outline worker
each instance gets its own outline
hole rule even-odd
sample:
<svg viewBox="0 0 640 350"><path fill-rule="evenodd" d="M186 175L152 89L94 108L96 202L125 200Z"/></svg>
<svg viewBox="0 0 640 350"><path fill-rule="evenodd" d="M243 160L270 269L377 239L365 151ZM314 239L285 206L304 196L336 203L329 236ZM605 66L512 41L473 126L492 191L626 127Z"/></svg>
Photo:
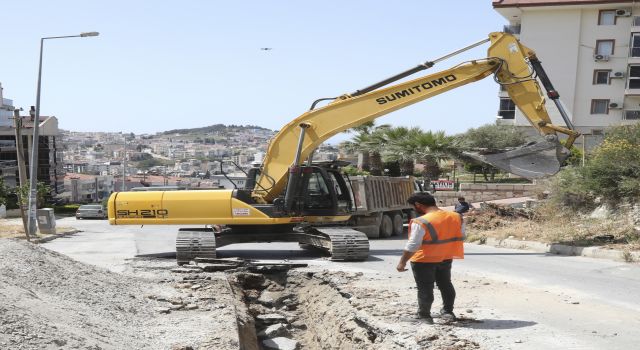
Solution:
<svg viewBox="0 0 640 350"><path fill-rule="evenodd" d="M455 321L456 317L453 311L456 294L451 278L452 259L464 259L463 239L464 229L461 215L455 212L441 210L436 204L434 197L427 193L417 193L408 198L408 203L412 205L419 216L411 221L409 227L409 237L397 268L398 273L406 271L406 263L411 260L411 267L417 287L418 307L416 318L432 324L431 307L434 300L433 286L435 281L442 296L443 306L440 312L440 316L446 324Z"/></svg>
<svg viewBox="0 0 640 350"><path fill-rule="evenodd" d="M460 214L463 214L474 208L474 206L466 201L464 197L458 197L458 201L455 205L454 211Z"/></svg>

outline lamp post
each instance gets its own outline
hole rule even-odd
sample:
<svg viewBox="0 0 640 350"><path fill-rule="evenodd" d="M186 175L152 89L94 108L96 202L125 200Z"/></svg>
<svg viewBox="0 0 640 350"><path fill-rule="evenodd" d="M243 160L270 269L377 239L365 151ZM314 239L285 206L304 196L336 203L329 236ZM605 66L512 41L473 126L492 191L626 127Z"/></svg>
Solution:
<svg viewBox="0 0 640 350"><path fill-rule="evenodd" d="M42 70L42 61L44 40L81 37L89 37L98 36L99 32L86 32L78 35L47 37L41 38L40 46L39 65L35 112L33 130L32 148L30 158L30 182L28 206L28 229L29 235L35 235L36 229L36 221L37 189L38 152L40 113L41 80Z"/></svg>

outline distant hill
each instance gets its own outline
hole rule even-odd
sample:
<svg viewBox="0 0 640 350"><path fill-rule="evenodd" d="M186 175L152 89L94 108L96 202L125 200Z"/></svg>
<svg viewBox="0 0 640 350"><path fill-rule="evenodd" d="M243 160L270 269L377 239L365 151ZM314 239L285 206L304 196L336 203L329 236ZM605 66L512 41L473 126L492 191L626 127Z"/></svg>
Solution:
<svg viewBox="0 0 640 350"><path fill-rule="evenodd" d="M161 133L162 135L181 134L196 134L216 132L234 130L238 131L250 129L254 129L272 131L269 129L258 126L250 125L234 125L232 124L227 126L223 124L216 124L214 125L198 128L180 129L176 129L165 131Z"/></svg>

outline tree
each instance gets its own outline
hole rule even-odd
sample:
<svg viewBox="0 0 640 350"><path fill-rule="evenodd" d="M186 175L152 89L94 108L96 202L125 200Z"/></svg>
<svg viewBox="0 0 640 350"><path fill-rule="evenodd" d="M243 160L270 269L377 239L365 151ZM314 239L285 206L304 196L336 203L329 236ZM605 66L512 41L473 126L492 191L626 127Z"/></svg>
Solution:
<svg viewBox="0 0 640 350"><path fill-rule="evenodd" d="M356 127L343 131L346 133L355 133L356 135L349 141L341 143L341 147L348 153L354 153L362 156L362 161L359 165L360 170L365 171L369 171L370 166L370 162L369 153L366 149L365 145L368 140L369 135L371 130L374 126L374 122L371 121Z"/></svg>
<svg viewBox="0 0 640 350"><path fill-rule="evenodd" d="M377 176L383 175L384 168L382 158L382 153L386 145L385 131L391 126L385 125L376 127L369 135L369 139L365 142L365 149L370 153L370 157L371 163L370 171L372 175Z"/></svg>
<svg viewBox="0 0 640 350"><path fill-rule="evenodd" d="M46 197L51 193L51 187L43 182L37 182L36 191L36 207L42 208L45 204ZM30 184L24 184L24 185L16 187L16 192L18 200L18 205L28 206L30 187Z"/></svg>
<svg viewBox="0 0 640 350"><path fill-rule="evenodd" d="M4 178L0 175L0 205L7 205L7 202L8 198L11 194L11 192L4 182Z"/></svg>
<svg viewBox="0 0 640 350"><path fill-rule="evenodd" d="M595 205L594 199L599 198L601 202L605 202L614 207L625 202L637 203L640 198L640 149L638 145L640 138L640 124L624 126L618 126L609 129L603 142L593 150L588 158L584 167L574 166L568 166L553 178L552 191L552 198L558 203L580 209L589 209Z"/></svg>
<svg viewBox="0 0 640 350"><path fill-rule="evenodd" d="M522 131L515 126L488 124L476 128L472 128L460 135L456 136L457 141L461 149L471 151L481 149L491 152L495 152L506 149L520 146L526 143L526 137ZM489 164L478 161L459 152L457 157L463 161L466 171L481 172L486 181L493 181L499 169Z"/></svg>
<svg viewBox="0 0 640 350"><path fill-rule="evenodd" d="M373 139L372 134L376 129L389 128L390 126L385 124L376 127L374 121L370 121L356 127L346 130L345 133L357 133L348 143L343 142L340 146L344 146L344 149L352 152L350 153L355 153L362 154L362 159L361 170L365 171L369 171L371 168L372 157L376 158L375 163L376 171L381 174L382 170L382 161L380 156L372 153L375 153L378 147L376 142L381 141L378 139Z"/></svg>
<svg viewBox="0 0 640 350"><path fill-rule="evenodd" d="M414 175L415 163L418 156L417 149L418 144L416 141L419 135L422 134L422 130L417 127L410 128L402 127L395 127L385 130L386 146L385 158L392 161L396 161L400 163L400 174L405 176Z"/></svg>
<svg viewBox="0 0 640 350"><path fill-rule="evenodd" d="M461 146L469 149L480 148L495 151L520 146L526 143L526 137L521 130L514 126L504 125L489 124L467 130L464 134L458 136Z"/></svg>
<svg viewBox="0 0 640 350"><path fill-rule="evenodd" d="M434 180L439 178L441 171L439 164L441 160L451 158L460 153L455 137L446 135L443 131L428 131L414 136L414 141L416 144L416 153L419 160L424 165L423 176L426 180Z"/></svg>

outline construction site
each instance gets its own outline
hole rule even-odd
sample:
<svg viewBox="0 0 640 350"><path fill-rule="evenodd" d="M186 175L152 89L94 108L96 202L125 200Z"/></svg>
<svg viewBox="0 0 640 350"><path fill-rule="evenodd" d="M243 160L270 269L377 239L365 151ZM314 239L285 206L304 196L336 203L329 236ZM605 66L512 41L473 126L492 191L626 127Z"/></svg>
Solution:
<svg viewBox="0 0 640 350"><path fill-rule="evenodd" d="M640 24L635 1L579 1L492 0L490 8L507 25L452 47L456 32L431 42L437 54L410 68L387 64L409 53L388 47L398 57L367 55L360 58L376 80L342 69L350 63L325 58L369 52L370 40L348 47L331 44L325 56L311 48L291 50L302 41L291 34L306 26L280 28L302 10L260 5L262 10L210 5L134 7L143 23L163 22L183 14L185 23L208 23L206 29L176 26L177 34L164 32L158 60L137 61L136 53L157 47L154 40L122 46L105 39L109 52L132 52L125 65L88 53L112 69L100 69L103 100L118 100L118 111L105 116L88 88L62 87L60 91L81 91L76 109L56 106L73 117L82 106L93 111L92 120L119 120L133 128L139 120L171 131L151 133L69 133L75 143L63 143L56 117L43 117L40 112L44 40L100 37L99 31L41 37L36 99L28 114L0 95L0 349L120 349L221 350L380 349L636 349L640 322L640 146L640 83L640 36L633 32ZM372 37L399 39L369 22L369 16L341 16L343 29L325 28L335 38L363 20ZM261 46L249 53L245 47L257 33L278 27L283 47ZM84 9L122 40L131 36L103 20L104 10ZM181 101L180 117L149 107L161 101ZM183 128L202 122L200 106L228 124ZM171 96L150 84L160 69L174 88ZM500 101L497 119L479 122L488 100ZM187 38L202 32L220 33L221 51L205 45L214 37ZM307 106L284 107L283 96L308 99ZM253 27L265 12L278 19L269 25ZM109 87L116 71L131 79ZM248 102L232 94L262 91ZM302 88L298 77L309 74L313 87ZM136 17L122 11L122 22L139 24ZM107 128L86 123L79 117L73 127ZM300 69L300 62L312 62L318 72ZM438 111L415 107L448 103ZM487 81L499 95L484 96ZM260 99L273 103L274 112L267 112ZM262 54L252 73L245 66ZM437 115L434 122L424 123L425 115ZM233 86L236 77L251 84ZM322 17L317 15L305 17L310 24ZM151 7L161 20L147 16ZM217 30L211 28L239 16ZM208 95L190 99L206 89Z"/></svg>

